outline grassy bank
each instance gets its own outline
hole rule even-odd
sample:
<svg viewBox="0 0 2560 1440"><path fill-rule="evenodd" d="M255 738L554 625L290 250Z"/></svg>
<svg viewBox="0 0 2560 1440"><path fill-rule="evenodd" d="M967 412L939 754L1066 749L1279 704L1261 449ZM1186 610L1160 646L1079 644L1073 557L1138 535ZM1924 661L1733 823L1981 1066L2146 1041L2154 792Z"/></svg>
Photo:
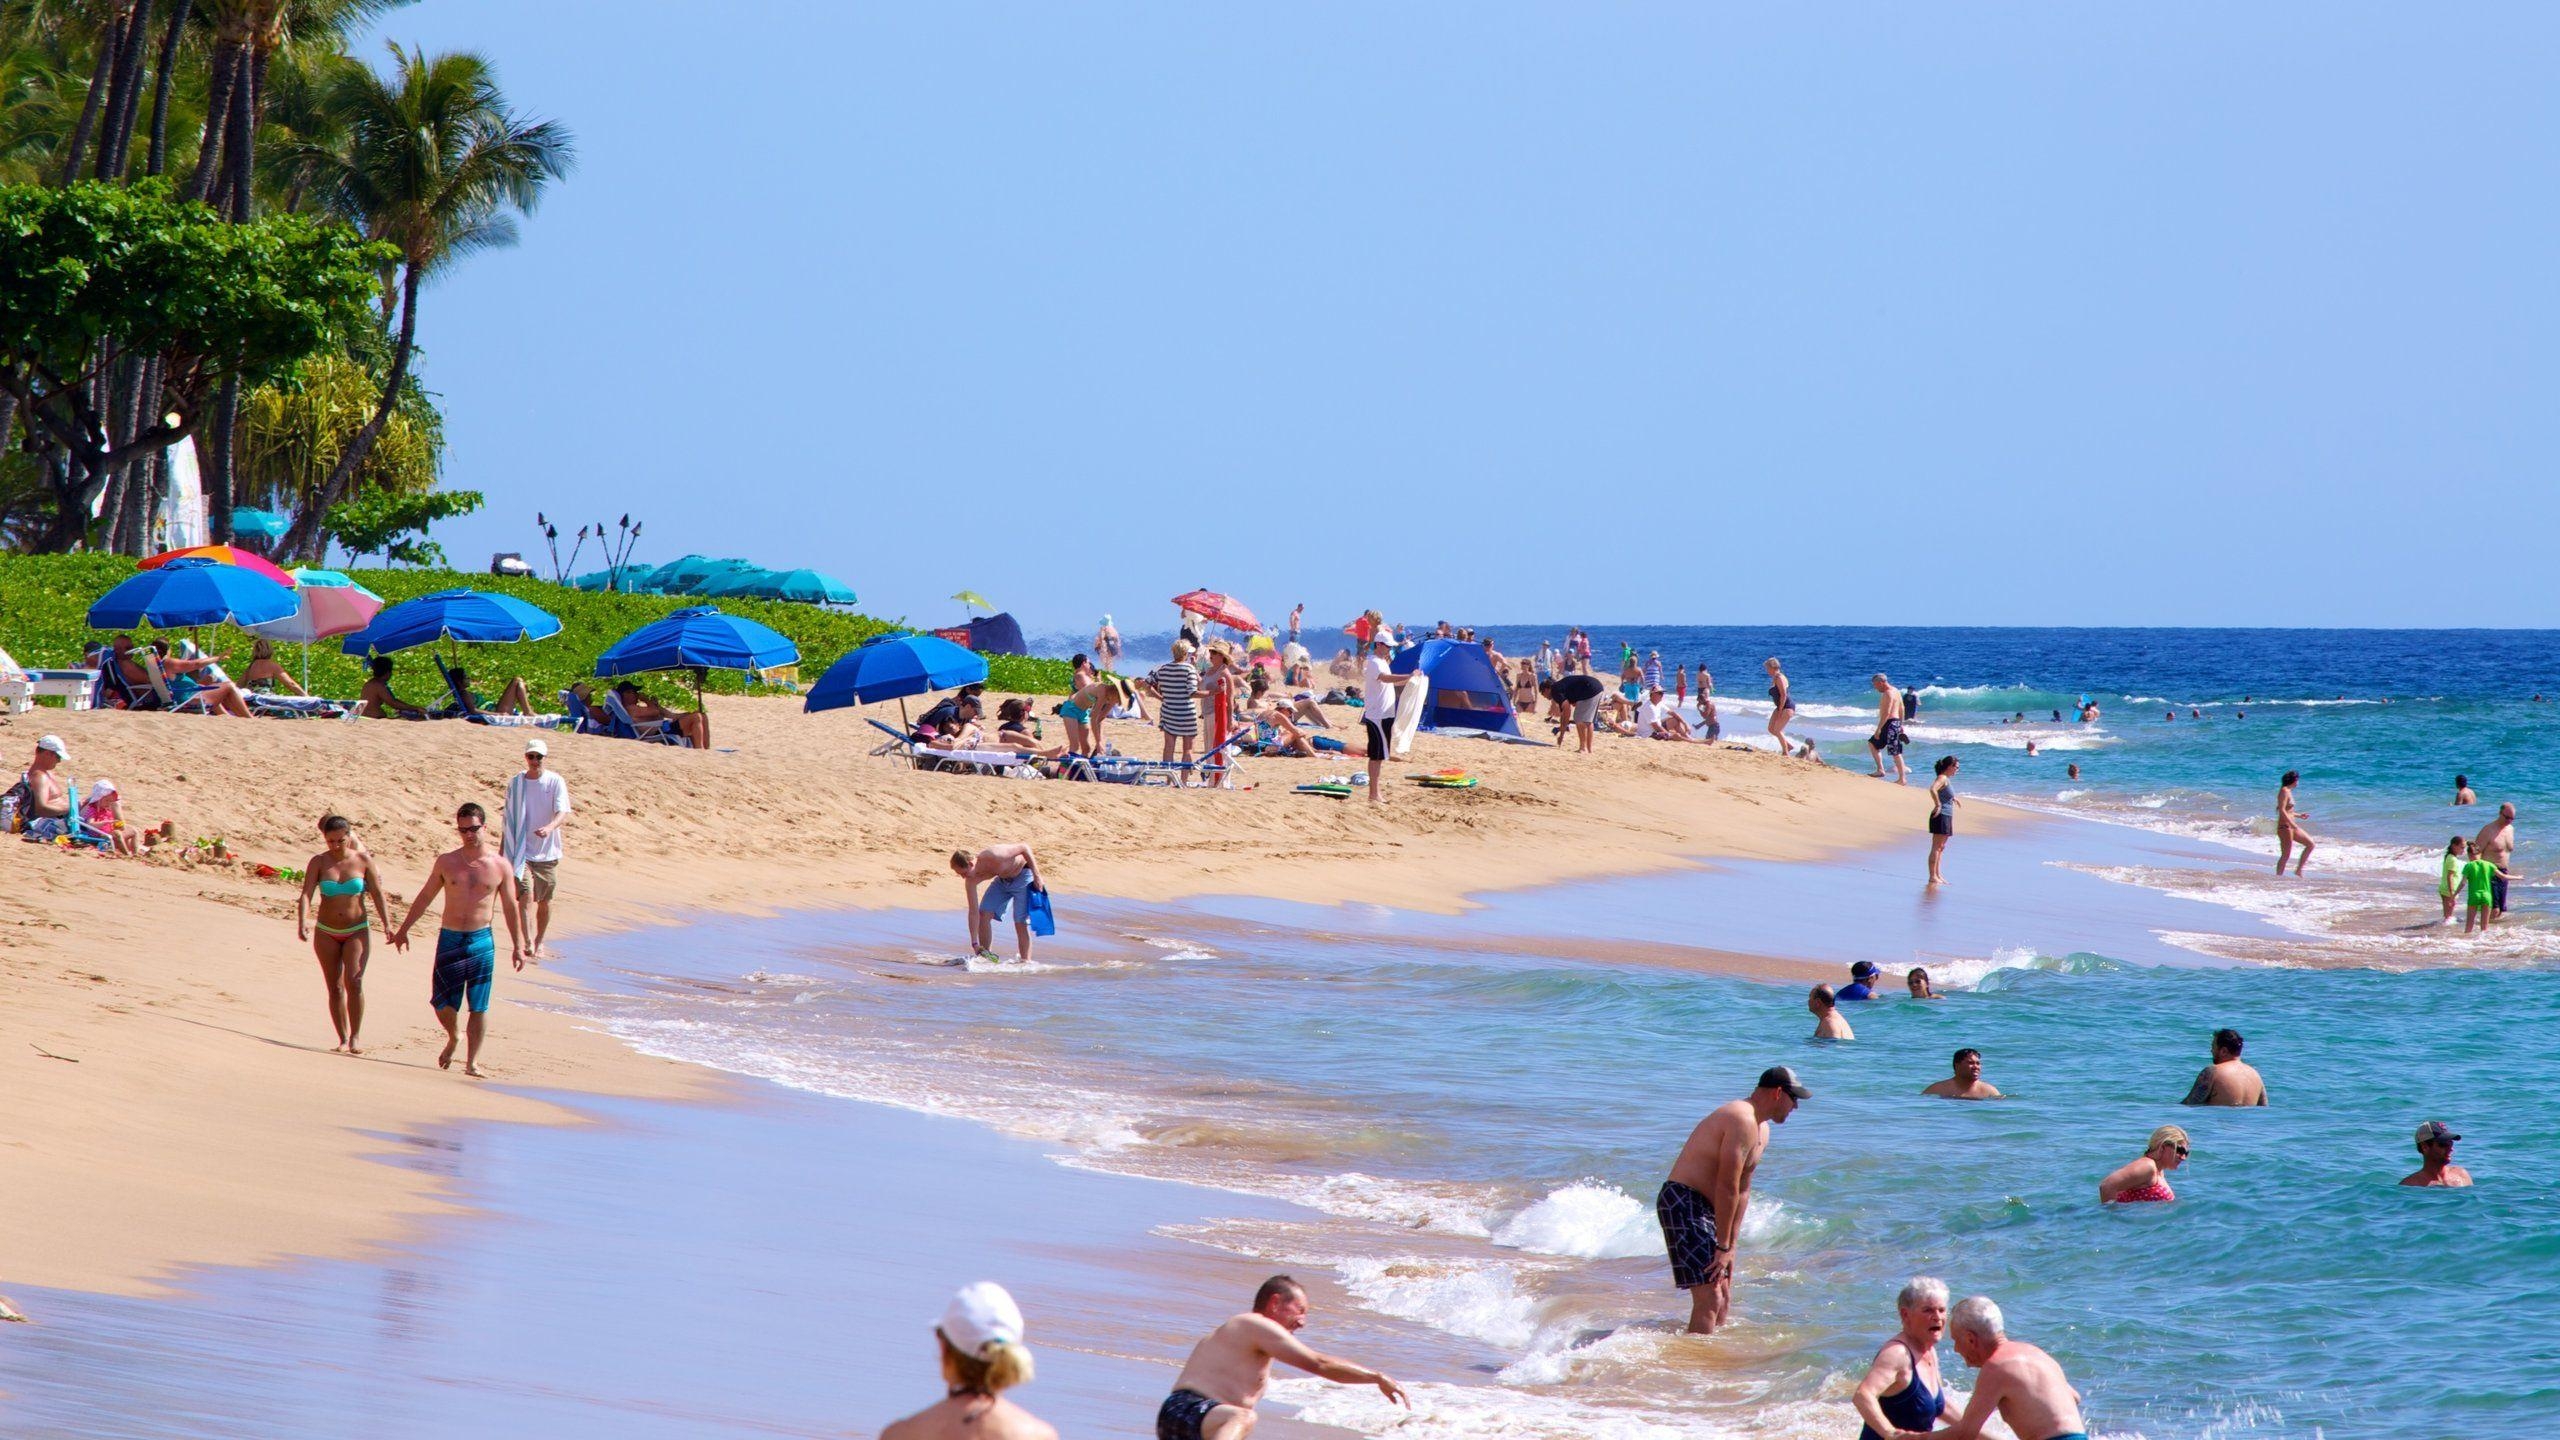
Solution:
<svg viewBox="0 0 2560 1440"><path fill-rule="evenodd" d="M800 680L804 689L847 650L893 627L871 617L787 602L588 593L533 579L514 579L446 570L390 569L346 572L390 603L449 588L466 587L515 595L560 618L561 634L530 644L461 647L476 689L493 696L506 675L521 675L540 702L577 679L592 679L594 658L615 641L654 619L688 606L715 602L723 612L759 621L790 637L801 649ZM74 666L86 643L102 637L85 620L90 604L134 570L129 557L77 554L0 557L0 644L24 666ZM1068 688L1069 668L1061 661L990 655L990 684L1000 691L1061 694ZM362 665L326 640L309 648L312 692L343 698L356 694ZM203 630L199 644L232 656L234 673L245 667L253 637L227 625ZM401 694L424 703L436 695L432 672L413 662L402 666ZM689 691L690 679L662 674L648 679L648 687L669 697ZM723 694L741 691L743 676L714 671L706 688ZM299 675L303 647L280 642L277 657Z"/></svg>

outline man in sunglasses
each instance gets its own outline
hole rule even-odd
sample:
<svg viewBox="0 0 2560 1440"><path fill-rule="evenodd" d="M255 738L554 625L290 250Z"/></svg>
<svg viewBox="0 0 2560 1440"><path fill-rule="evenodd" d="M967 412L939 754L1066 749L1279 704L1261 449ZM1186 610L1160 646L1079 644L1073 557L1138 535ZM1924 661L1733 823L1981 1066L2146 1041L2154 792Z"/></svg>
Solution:
<svg viewBox="0 0 2560 1440"><path fill-rule="evenodd" d="M2454 1146L2462 1137L2443 1121L2431 1120L2420 1125L2415 1133L2416 1147L2421 1158L2421 1167L2400 1182L2403 1186L2460 1188L2473 1186L2473 1179L2467 1169L2451 1163Z"/></svg>
<svg viewBox="0 0 2560 1440"><path fill-rule="evenodd" d="M476 1062L485 1036L486 1016L495 970L495 950L491 924L492 908L502 913L510 936L513 968L520 971L525 964L520 915L510 866L498 848L487 842L485 812L478 803L463 803L454 821L460 846L437 857L431 876L409 906L402 922L390 937L393 947L406 950L410 929L427 906L441 894L443 902L430 1001L448 1037L437 1063L449 1069L458 1044L467 1036L465 1074L480 1077ZM461 1011L468 1006L467 1027L457 1028Z"/></svg>

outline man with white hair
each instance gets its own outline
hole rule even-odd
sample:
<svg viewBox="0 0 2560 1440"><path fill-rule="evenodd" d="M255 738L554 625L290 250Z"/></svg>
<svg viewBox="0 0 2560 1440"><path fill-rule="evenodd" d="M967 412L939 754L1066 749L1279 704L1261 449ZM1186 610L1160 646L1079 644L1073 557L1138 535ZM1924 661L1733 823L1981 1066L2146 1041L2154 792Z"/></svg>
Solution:
<svg viewBox="0 0 2560 1440"><path fill-rule="evenodd" d="M1897 1300L1902 1329L1878 1351L1869 1371L1853 1392L1852 1403L1863 1422L1859 1440L1878 1440L1905 1432L1922 1433L1934 1430L1949 1407L1936 1352L1945 1330L1950 1300L1946 1284L1932 1277L1915 1277L1902 1288Z"/></svg>
<svg viewBox="0 0 2560 1440"><path fill-rule="evenodd" d="M1953 1425L1940 1431L1899 1431L1893 1440L1926 1440L1932 1433L1941 1440L1974 1440L1996 1413L2021 1440L2087 1440L2077 1393L2054 1358L2038 1347L2006 1337L2003 1318L1997 1305L1986 1296L1973 1296L1955 1306L1948 1319L1949 1334L1958 1353L1979 1372L1977 1387Z"/></svg>

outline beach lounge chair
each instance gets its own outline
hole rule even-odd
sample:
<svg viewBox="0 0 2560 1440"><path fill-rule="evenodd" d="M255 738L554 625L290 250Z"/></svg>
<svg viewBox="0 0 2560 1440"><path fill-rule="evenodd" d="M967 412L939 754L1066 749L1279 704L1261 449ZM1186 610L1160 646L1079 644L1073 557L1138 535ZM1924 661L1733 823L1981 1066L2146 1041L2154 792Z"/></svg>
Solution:
<svg viewBox="0 0 2560 1440"><path fill-rule="evenodd" d="M1124 756L1095 757L1093 765L1099 779L1121 783L1142 783L1158 782L1174 785L1198 784L1222 774L1229 768L1223 756L1254 733L1249 727L1238 731L1217 747L1188 762L1148 760Z"/></svg>
<svg viewBox="0 0 2560 1440"><path fill-rule="evenodd" d="M889 741L873 750L874 755L895 754L907 759L919 769L963 771L985 774L998 774L1033 762L1033 757L1018 752L1005 750L942 750L919 744L906 734L873 718L867 722L890 737Z"/></svg>
<svg viewBox="0 0 2560 1440"><path fill-rule="evenodd" d="M569 719L572 734L611 735L611 726L603 719L597 716L577 690L565 689L556 693Z"/></svg>
<svg viewBox="0 0 2560 1440"><path fill-rule="evenodd" d="M635 722L617 694L606 689L598 694L609 721L607 733L614 737L691 749L691 742L679 733L672 722L663 720L651 722L645 726Z"/></svg>
<svg viewBox="0 0 2560 1440"><path fill-rule="evenodd" d="M202 693L192 694L183 702L174 701L172 690L158 663L156 654L146 646L136 646L130 653L141 665L146 675L151 695L157 704L132 708L158 709L173 714L189 713L214 714L210 703Z"/></svg>
<svg viewBox="0 0 2560 1440"><path fill-rule="evenodd" d="M354 702L338 701L316 696L275 695L267 691L243 691L245 700L254 715L264 718L302 718L339 719L353 712Z"/></svg>

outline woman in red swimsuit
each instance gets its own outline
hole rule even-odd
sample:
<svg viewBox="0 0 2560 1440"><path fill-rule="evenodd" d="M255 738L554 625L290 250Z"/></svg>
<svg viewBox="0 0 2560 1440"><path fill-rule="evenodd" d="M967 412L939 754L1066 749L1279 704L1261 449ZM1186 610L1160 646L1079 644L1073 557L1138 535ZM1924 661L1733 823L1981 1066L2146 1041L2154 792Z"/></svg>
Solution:
<svg viewBox="0 0 2560 1440"><path fill-rule="evenodd" d="M2176 1125L2164 1125L2152 1132L2144 1154L2107 1175L2098 1186L2102 1203L2170 1202L2176 1198L2165 1176L2185 1162L2189 1153L2189 1139L2185 1131Z"/></svg>

